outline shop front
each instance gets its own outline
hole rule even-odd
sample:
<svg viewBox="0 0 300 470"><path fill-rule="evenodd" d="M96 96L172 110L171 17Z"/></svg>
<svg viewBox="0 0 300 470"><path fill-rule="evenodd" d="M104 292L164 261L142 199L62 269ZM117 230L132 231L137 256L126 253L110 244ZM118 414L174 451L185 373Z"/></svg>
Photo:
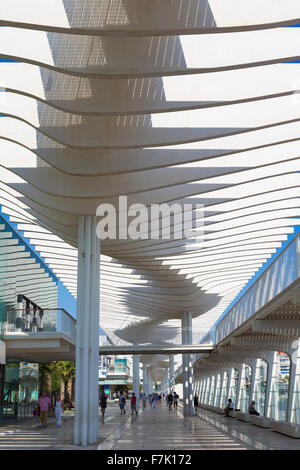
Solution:
<svg viewBox="0 0 300 470"><path fill-rule="evenodd" d="M6 365L1 365L0 374L0 421L7 421L33 417L33 412L37 406L38 396L39 374L39 366L35 363L22 362L12 359L8 359Z"/></svg>

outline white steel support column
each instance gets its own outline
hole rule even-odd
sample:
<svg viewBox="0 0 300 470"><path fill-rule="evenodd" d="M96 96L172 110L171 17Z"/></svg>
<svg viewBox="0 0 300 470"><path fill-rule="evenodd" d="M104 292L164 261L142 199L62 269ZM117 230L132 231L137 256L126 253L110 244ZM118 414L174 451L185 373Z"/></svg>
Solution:
<svg viewBox="0 0 300 470"><path fill-rule="evenodd" d="M153 392L153 382L150 370L150 367L148 367L148 378L147 382L148 386L148 394L152 394Z"/></svg>
<svg viewBox="0 0 300 470"><path fill-rule="evenodd" d="M251 367L252 370L251 377L250 391L249 398L249 404L253 401L255 401L255 391L257 387L257 386L260 382L260 375L259 360L257 359L252 359L249 363Z"/></svg>
<svg viewBox="0 0 300 470"><path fill-rule="evenodd" d="M206 380L204 395L203 403L205 404L209 404L209 390L211 379L211 377L207 377Z"/></svg>
<svg viewBox="0 0 300 470"><path fill-rule="evenodd" d="M80 216L78 224L78 279L76 341L76 371L75 394L75 417L74 440L75 444L79 444L85 446L96 442L98 437L98 407L99 341L99 300L100 278L100 241L96 235L96 217L88 216Z"/></svg>
<svg viewBox="0 0 300 470"><path fill-rule="evenodd" d="M183 406L184 416L188 416L189 414L189 402L188 404L189 398L188 376L188 359L187 354L182 354L182 369L183 391ZM185 312L182 317L182 344L186 344L187 342L186 332L187 328L187 316Z"/></svg>
<svg viewBox="0 0 300 470"><path fill-rule="evenodd" d="M143 392L147 394L148 394L147 382L148 376L147 365L145 364L143 364Z"/></svg>
<svg viewBox="0 0 300 470"><path fill-rule="evenodd" d="M163 375L164 373L162 384L163 389L163 393L167 393L168 392L167 389L167 369L165 369Z"/></svg>
<svg viewBox="0 0 300 470"><path fill-rule="evenodd" d="M243 384L245 380L245 371L244 366L245 365L241 364L237 367L238 373L238 382L237 387L236 404L236 408L239 409L240 407L241 392Z"/></svg>
<svg viewBox="0 0 300 470"><path fill-rule="evenodd" d="M140 384L139 369L139 356L138 354L134 354L133 357L133 392L135 393L136 397L136 408L138 411L139 405L139 388Z"/></svg>
<svg viewBox="0 0 300 470"><path fill-rule="evenodd" d="M169 357L169 361L170 379L170 390L174 391L174 355L170 354Z"/></svg>
<svg viewBox="0 0 300 470"><path fill-rule="evenodd" d="M233 401L234 407L237 408L237 405L235 389L235 368L231 367L233 368L228 369L228 381L227 392L226 403L229 398Z"/></svg>
<svg viewBox="0 0 300 470"><path fill-rule="evenodd" d="M272 396L274 388L274 384L277 380L276 367L276 360L275 353L273 350L272 352L268 352L265 356L268 365L267 376L267 381L265 401L265 414L266 416L272 418L274 413L275 415L275 410L273 410Z"/></svg>
<svg viewBox="0 0 300 470"><path fill-rule="evenodd" d="M165 369L164 375L165 385L166 392L168 395L169 391L169 370L167 366Z"/></svg>
<svg viewBox="0 0 300 470"><path fill-rule="evenodd" d="M225 387L225 377L227 373L223 370L224 371L221 371L220 379L219 392L218 399L216 405L217 406L223 408L225 408L225 404L223 407L223 398Z"/></svg>
<svg viewBox="0 0 300 470"><path fill-rule="evenodd" d="M206 377L204 387L202 398L202 403L206 404L207 402L207 392L209 385L209 377Z"/></svg>
<svg viewBox="0 0 300 470"><path fill-rule="evenodd" d="M299 399L300 385L299 381L300 375L300 340L295 340L292 344L290 350L290 363L289 386L288 392L287 415L287 421L299 424L298 423L300 414L299 405Z"/></svg>
<svg viewBox="0 0 300 470"><path fill-rule="evenodd" d="M194 416L195 412L194 407L194 381L193 360L193 356L192 354L188 354L188 375L189 397L189 416ZM192 329L192 312L188 312L187 315L187 343L189 344L193 344Z"/></svg>
<svg viewBox="0 0 300 470"><path fill-rule="evenodd" d="M199 403L203 403L203 396L205 384L205 380L206 379L202 378L201 383L201 388L199 394Z"/></svg>
<svg viewBox="0 0 300 470"><path fill-rule="evenodd" d="M249 395L249 405L252 401L256 402L255 397L255 392L260 381L260 370L259 365L260 361L257 359L251 359L253 360L249 361L249 365L251 366L251 381Z"/></svg>
<svg viewBox="0 0 300 470"><path fill-rule="evenodd" d="M217 392L218 383L219 373L216 373L214 376L214 387L212 391L212 397L211 402L212 406L215 406L215 403Z"/></svg>
<svg viewBox="0 0 300 470"><path fill-rule="evenodd" d="M203 404L205 403L205 399L206 389L208 378L206 377L202 379L203 384L202 387L201 394L199 398L199 402Z"/></svg>
<svg viewBox="0 0 300 470"><path fill-rule="evenodd" d="M183 392L184 414L186 416L194 416L193 389L193 365L192 360L193 358L191 354L183 354L182 356L183 374ZM182 317L182 344L192 344L192 312L185 312Z"/></svg>

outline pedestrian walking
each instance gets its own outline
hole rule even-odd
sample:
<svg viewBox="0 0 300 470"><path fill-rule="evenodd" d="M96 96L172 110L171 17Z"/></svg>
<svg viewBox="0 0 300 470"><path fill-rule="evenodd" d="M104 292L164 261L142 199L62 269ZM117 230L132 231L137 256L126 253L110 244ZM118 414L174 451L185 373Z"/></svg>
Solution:
<svg viewBox="0 0 300 470"><path fill-rule="evenodd" d="M131 399L131 414L133 415L134 410L137 416L138 413L136 407L136 401L137 399L135 393L133 393Z"/></svg>
<svg viewBox="0 0 300 470"><path fill-rule="evenodd" d="M103 391L100 398L100 405L101 409L102 419L104 422L104 418L107 405L107 396Z"/></svg>
<svg viewBox="0 0 300 470"><path fill-rule="evenodd" d="M144 391L142 395L142 399L143 409L147 408L146 407L147 401L147 395Z"/></svg>
<svg viewBox="0 0 300 470"><path fill-rule="evenodd" d="M230 412L234 410L234 405L233 401L229 398L227 404L227 405L224 411L225 411L225 416L228 417L230 416Z"/></svg>
<svg viewBox="0 0 300 470"><path fill-rule="evenodd" d="M198 396L199 395L195 394L194 399L194 403L195 413L197 414L199 403Z"/></svg>
<svg viewBox="0 0 300 470"><path fill-rule="evenodd" d="M156 409L157 399L158 399L157 394L153 394L152 399L152 405L153 409Z"/></svg>
<svg viewBox="0 0 300 470"><path fill-rule="evenodd" d="M168 401L169 411L171 410L173 401L173 394L170 392L168 396Z"/></svg>
<svg viewBox="0 0 300 470"><path fill-rule="evenodd" d="M177 410L178 406L179 395L175 392L173 396L173 400L174 410Z"/></svg>
<svg viewBox="0 0 300 470"><path fill-rule="evenodd" d="M61 426L61 419L63 412L63 402L60 397L60 394L58 393L57 392L56 397L55 406L54 411L56 419L56 426L60 428Z"/></svg>
<svg viewBox="0 0 300 470"><path fill-rule="evenodd" d="M120 414L125 414L126 397L125 396L121 390L119 397L119 400Z"/></svg>
<svg viewBox="0 0 300 470"><path fill-rule="evenodd" d="M47 395L46 392L43 392L41 397L40 397L38 401L38 405L40 410L40 417L43 427L46 428L47 426L48 411L50 407L51 403L50 399Z"/></svg>

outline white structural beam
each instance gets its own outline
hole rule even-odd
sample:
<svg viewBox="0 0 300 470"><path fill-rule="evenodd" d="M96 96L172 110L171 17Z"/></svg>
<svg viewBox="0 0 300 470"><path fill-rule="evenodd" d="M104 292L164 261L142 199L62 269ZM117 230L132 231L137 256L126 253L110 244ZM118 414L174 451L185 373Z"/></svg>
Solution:
<svg viewBox="0 0 300 470"><path fill-rule="evenodd" d="M0 202L2 210L36 248L49 266L74 296L78 295L78 374L83 381L91 380L79 363L87 364L87 347L94 351L94 338L92 333L93 305L101 301L101 325L118 347L122 343L140 345L140 349L127 349L128 354L193 354L209 352L185 340L188 349L171 349L180 339L179 325L184 312L190 312L196 339L200 340L249 281L274 254L299 225L299 67L299 28L287 27L300 23L299 1L227 0L182 0L68 1L2 0L0 7L0 156ZM120 194L128 196L128 206L142 203L149 209L152 204L172 203L201 205L203 210L194 209L196 230L203 235L201 243L194 233L190 239L151 239L142 237L122 239L118 238L101 240L101 293L98 276L87 275L78 230L78 217L93 218L100 204L113 204L117 214ZM216 327L217 344L295 281L299 273L299 240L296 244L288 244L279 263L271 263L267 276L257 279L247 299L244 295ZM80 410L88 414L91 423L96 415L86 407L85 400L94 402L94 384L79 395L77 403L82 426L77 425L76 440L82 442L92 439ZM0 270L13 270L17 262L32 264L20 250L14 251L10 244L5 264L0 260ZM161 376L164 366L152 355L149 362L148 387ZM264 288L268 277L275 278L269 289ZM113 229L124 227L117 219Z"/></svg>
<svg viewBox="0 0 300 470"><path fill-rule="evenodd" d="M207 344L196 345L187 343L182 344L173 344L166 343L162 344L140 345L134 344L136 345L104 346L99 347L99 355L105 355L134 354L150 354L154 355L159 354L163 354L167 355L171 354L206 353L213 351L215 345Z"/></svg>

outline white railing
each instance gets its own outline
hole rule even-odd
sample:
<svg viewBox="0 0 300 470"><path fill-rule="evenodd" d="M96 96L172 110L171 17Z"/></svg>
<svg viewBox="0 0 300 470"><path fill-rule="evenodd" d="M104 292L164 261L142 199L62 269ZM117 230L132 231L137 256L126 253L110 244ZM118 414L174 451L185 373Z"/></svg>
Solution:
<svg viewBox="0 0 300 470"><path fill-rule="evenodd" d="M54 332L60 332L71 338L75 343L76 337L76 320L72 317L63 309L10 309L5 312L4 329L4 333L16 333L25 332L29 333Z"/></svg>
<svg viewBox="0 0 300 470"><path fill-rule="evenodd" d="M272 262L253 284L227 313L215 326L209 333L214 337L216 344L247 320L269 302L300 277L300 254L299 250L300 242L300 234L298 234L282 251Z"/></svg>

